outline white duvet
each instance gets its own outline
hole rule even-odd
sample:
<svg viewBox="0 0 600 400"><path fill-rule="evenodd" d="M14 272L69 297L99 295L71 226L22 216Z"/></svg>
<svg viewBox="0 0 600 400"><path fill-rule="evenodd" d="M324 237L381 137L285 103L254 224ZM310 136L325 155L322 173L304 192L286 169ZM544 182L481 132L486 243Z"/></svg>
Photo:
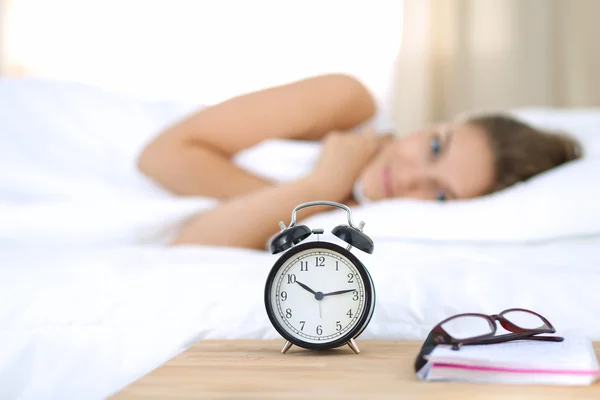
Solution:
<svg viewBox="0 0 600 400"><path fill-rule="evenodd" d="M163 363L195 341L203 339L278 338L266 316L262 300L264 281L277 256L257 251L202 247L166 248L161 245L189 215L215 205L211 198L178 199L168 195L137 174L132 161L142 145L162 127L194 108L169 104L147 104L77 85L29 81L20 82L0 81L0 344L0 398L102 399ZM496 313L508 307L526 307L544 314L560 331L576 330L600 341L600 251L600 236L580 236L530 244L472 244L377 237L373 256L356 253L371 271L378 294L374 318L361 338L394 339L423 339L434 324L453 314L466 311ZM331 218L311 219L312 228L332 229ZM290 178L302 170L281 168L282 178ZM367 219L366 232L377 222ZM251 153L238 160L249 164ZM306 155L315 155L314 149L306 148Z"/></svg>

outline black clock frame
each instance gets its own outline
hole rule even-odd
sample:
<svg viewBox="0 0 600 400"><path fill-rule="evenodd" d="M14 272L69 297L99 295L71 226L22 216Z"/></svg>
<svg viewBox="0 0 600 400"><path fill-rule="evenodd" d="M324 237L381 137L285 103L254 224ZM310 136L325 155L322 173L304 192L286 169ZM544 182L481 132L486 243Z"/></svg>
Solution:
<svg viewBox="0 0 600 400"><path fill-rule="evenodd" d="M333 243L327 242L316 241L312 242L308 242L297 245L286 251L275 263L271 269L266 281L264 295L265 306L268 317L274 327L282 337L294 345L311 350L324 350L331 349L345 345L351 340L360 336L369 323L373 315L376 301L376 295L373 281L367 269L361 261L349 251L344 248ZM275 276L284 263L301 251L319 248L326 249L337 252L347 258L354 264L365 284L365 305L359 321L354 328L335 341L324 343L311 343L300 340L290 335L281 325L277 319L271 303L271 288L274 282Z"/></svg>

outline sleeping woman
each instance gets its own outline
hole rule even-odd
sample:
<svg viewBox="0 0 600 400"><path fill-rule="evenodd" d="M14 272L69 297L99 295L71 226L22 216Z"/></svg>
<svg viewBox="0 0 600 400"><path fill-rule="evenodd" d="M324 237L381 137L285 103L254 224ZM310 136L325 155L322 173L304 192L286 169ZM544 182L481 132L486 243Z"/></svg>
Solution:
<svg viewBox="0 0 600 400"><path fill-rule="evenodd" d="M198 111L164 130L145 146L138 159L138 167L141 172L168 191L180 196L206 196L220 199L219 205L196 216L185 225L174 240L172 245L191 244L264 249L266 241L278 231L278 222L289 218L292 209L304 201L329 200L351 205L366 199L370 201L401 197L435 201L449 201L474 198L498 191L578 157L580 153L579 144L570 137L541 131L509 116L492 114L438 124L404 136L383 135L367 130L357 132L353 129L373 117L377 111L373 97L359 81L348 75L332 74L306 79L236 97ZM319 158L310 173L288 182L274 183L236 166L232 161L234 155L265 140L273 138L322 142ZM326 210L310 206L298 212L300 219Z"/></svg>

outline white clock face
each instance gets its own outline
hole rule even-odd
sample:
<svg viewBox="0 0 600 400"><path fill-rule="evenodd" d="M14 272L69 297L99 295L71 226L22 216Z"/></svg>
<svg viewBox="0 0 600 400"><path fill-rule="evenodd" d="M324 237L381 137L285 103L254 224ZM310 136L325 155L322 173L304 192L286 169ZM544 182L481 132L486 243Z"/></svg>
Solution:
<svg viewBox="0 0 600 400"><path fill-rule="evenodd" d="M270 301L274 316L282 327L293 337L307 343L325 343L332 342L349 333L360 321L365 309L366 300L365 283L356 267L348 258L337 252L323 248L310 248L293 255L281 265L272 282Z"/></svg>

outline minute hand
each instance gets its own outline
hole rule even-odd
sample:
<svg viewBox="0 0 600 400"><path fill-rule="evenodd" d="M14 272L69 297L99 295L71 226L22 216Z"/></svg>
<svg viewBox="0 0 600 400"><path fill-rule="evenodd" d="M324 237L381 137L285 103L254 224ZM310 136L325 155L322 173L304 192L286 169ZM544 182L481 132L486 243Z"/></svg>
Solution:
<svg viewBox="0 0 600 400"><path fill-rule="evenodd" d="M336 291L328 293L325 293L323 296L337 295L347 293L356 291L356 289L351 289L347 290L344 290Z"/></svg>

